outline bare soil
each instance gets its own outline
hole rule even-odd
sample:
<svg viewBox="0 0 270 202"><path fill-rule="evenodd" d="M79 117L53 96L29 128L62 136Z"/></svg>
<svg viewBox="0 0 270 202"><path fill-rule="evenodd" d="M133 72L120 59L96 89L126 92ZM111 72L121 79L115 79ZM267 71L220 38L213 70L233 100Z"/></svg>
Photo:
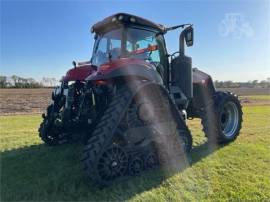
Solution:
<svg viewBox="0 0 270 202"><path fill-rule="evenodd" d="M0 115L23 114L40 114L46 111L46 109L51 100L51 92L54 90L50 88L43 88L41 89L0 89ZM231 91L239 95L240 95L240 100L243 105L270 105L270 89L262 89L246 88L242 89L238 88L234 88L230 89L219 89L217 90Z"/></svg>
<svg viewBox="0 0 270 202"><path fill-rule="evenodd" d="M44 88L40 89L0 89L0 115L15 114L30 114L41 113L45 112L46 109L51 100L51 92L54 90L50 88Z"/></svg>

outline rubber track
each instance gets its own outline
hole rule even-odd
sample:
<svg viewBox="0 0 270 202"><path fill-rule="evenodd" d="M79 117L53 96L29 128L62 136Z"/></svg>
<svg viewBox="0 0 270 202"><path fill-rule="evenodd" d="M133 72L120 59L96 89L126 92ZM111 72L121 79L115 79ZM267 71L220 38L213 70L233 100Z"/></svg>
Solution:
<svg viewBox="0 0 270 202"><path fill-rule="evenodd" d="M127 87L122 87L117 93L108 107L105 111L103 116L97 126L95 130L89 139L83 151L83 155L81 161L83 162L84 168L87 174L92 180L96 181L100 184L102 184L101 179L97 178L100 176L95 172L97 172L96 167L97 162L96 161L104 148L106 148L110 143L115 131L117 128L124 114L132 101L133 95L132 91Z"/></svg>
<svg viewBox="0 0 270 202"><path fill-rule="evenodd" d="M138 90L149 84L144 82L145 83L138 83L133 85L133 89L128 88L127 86L123 86L117 93L105 111L103 116L98 124L95 129L84 148L83 153L81 160L84 167L83 168L88 176L94 181L100 185L106 185L106 183L102 181L99 177L97 167L97 161L105 148L110 145L114 134L119 124L127 110ZM175 107L168 94L168 96L170 101L170 105L173 106L173 116L176 117L176 121L180 127L179 126L180 131L186 131L179 135L186 135L190 137L192 146L192 140L190 132L185 123L179 116L178 111ZM191 145L190 147L189 151L191 149Z"/></svg>

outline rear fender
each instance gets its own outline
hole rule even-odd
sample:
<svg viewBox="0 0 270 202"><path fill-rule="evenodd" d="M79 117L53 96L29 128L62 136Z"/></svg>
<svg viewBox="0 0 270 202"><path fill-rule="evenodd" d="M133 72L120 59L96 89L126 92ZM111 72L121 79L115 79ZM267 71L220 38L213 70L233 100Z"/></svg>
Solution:
<svg viewBox="0 0 270 202"><path fill-rule="evenodd" d="M107 73L97 72L96 72L85 79L87 80L86 81L108 80L126 77L129 78L137 78L146 80L151 81L155 83L160 84L162 85L163 83L162 79L158 72L153 68L149 68L144 66L134 64L130 64L132 65L125 66L121 68L118 68Z"/></svg>
<svg viewBox="0 0 270 202"><path fill-rule="evenodd" d="M213 100L214 93L216 92L211 76L197 69L193 69L193 95L192 104L191 109L192 107L191 113L195 116L197 117L199 113L199 111L209 104L209 102L212 102Z"/></svg>

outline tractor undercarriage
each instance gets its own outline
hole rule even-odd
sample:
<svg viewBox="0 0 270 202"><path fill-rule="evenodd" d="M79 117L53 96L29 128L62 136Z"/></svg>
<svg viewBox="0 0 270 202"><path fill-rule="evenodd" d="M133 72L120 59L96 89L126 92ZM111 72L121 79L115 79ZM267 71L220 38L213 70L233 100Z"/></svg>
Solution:
<svg viewBox="0 0 270 202"><path fill-rule="evenodd" d="M142 170L155 167L159 164L168 166L172 163L175 167L180 158L190 151L192 144L192 139L188 129L178 110L176 112L168 94L156 85L151 85L151 83L138 82L132 86L120 88L105 112L95 130L87 142L84 152L83 163L88 174L93 180L100 184L107 184L117 177L124 175L134 175L140 173Z"/></svg>

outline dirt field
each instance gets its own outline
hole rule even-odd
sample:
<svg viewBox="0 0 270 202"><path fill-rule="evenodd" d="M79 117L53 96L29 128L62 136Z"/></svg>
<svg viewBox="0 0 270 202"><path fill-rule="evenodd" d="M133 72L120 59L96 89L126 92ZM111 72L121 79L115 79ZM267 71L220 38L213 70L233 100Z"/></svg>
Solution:
<svg viewBox="0 0 270 202"><path fill-rule="evenodd" d="M51 93L53 89L0 89L0 115L21 114L40 114L46 110L46 108L50 102L51 98ZM270 105L270 93L269 89L220 89L223 90L229 90L239 95L241 100L242 104L247 105Z"/></svg>
<svg viewBox="0 0 270 202"><path fill-rule="evenodd" d="M32 114L41 113L45 111L51 99L51 93L53 89L0 89L0 115L15 114Z"/></svg>

